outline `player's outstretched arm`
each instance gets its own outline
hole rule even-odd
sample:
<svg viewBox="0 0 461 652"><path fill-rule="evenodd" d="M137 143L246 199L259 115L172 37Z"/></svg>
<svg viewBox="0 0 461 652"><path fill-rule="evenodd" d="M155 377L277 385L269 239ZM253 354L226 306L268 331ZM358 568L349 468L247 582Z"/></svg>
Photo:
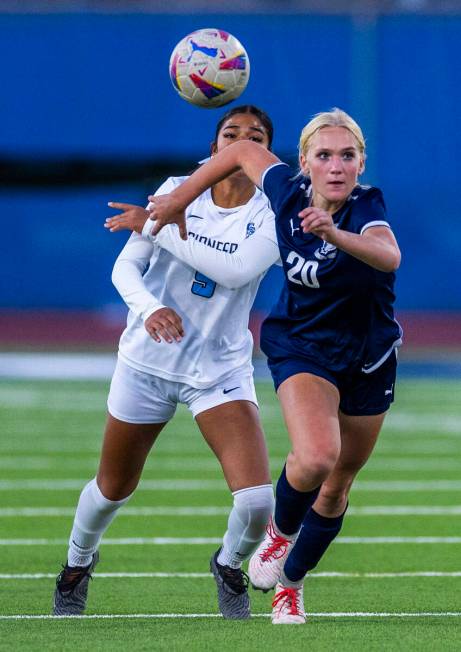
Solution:
<svg viewBox="0 0 461 652"><path fill-rule="evenodd" d="M399 247L392 231L387 226L374 226L365 230L363 234L357 234L336 228L333 222L331 214L319 208L309 207L298 213L301 220L301 227L305 233L313 233L322 239L378 270L385 272L393 272L399 267L401 258Z"/></svg>
<svg viewBox="0 0 461 652"><path fill-rule="evenodd" d="M106 219L104 226L106 228L113 232L124 230L131 230L141 234L145 223L150 215L149 211L140 206L125 203L113 202L108 202L108 206L121 211L120 213Z"/></svg>
<svg viewBox="0 0 461 652"><path fill-rule="evenodd" d="M182 240L187 240L187 233L184 212L187 206L207 189L238 170L242 169L255 185L260 186L263 172L272 165L280 161L277 157L260 144L250 141L241 141L226 147L216 154L212 156L210 160L199 168L187 179L167 195L158 195L148 197L151 204L151 216L155 221L153 235L157 234L164 225L174 223L178 225Z"/></svg>
<svg viewBox="0 0 461 652"><path fill-rule="evenodd" d="M131 229L139 233L187 264L224 287L231 289L239 288L266 271L273 264L279 260L279 251L272 222L262 229L258 229L255 234L240 244L238 250L231 254L212 249L205 244L192 239L183 242L171 228L164 229L156 236L150 236L155 225L154 221L145 217L150 214L143 209L136 212L131 209L140 208L131 205L110 203L115 208L131 207L124 212L111 218L107 218L104 226L112 232Z"/></svg>
<svg viewBox="0 0 461 652"><path fill-rule="evenodd" d="M143 231L143 236L148 238L186 264L228 289L237 289L245 285L268 270L270 266L279 260L279 249L277 243L273 216L271 215L255 233L243 241L233 253L229 253L210 247L206 244L192 238L184 241L177 237L175 230L171 227L165 228L156 236L149 235L156 223L150 219L146 222Z"/></svg>

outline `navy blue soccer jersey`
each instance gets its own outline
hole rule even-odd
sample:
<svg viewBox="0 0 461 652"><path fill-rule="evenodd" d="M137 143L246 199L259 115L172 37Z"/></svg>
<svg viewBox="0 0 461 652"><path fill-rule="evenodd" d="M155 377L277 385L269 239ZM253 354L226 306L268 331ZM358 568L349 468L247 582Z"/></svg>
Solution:
<svg viewBox="0 0 461 652"><path fill-rule="evenodd" d="M377 270L310 233L302 233L298 213L309 205L310 187L309 179L295 175L286 164L276 164L267 170L263 177L263 189L276 216L276 229L285 278L281 296L262 325L261 348L270 359L289 357L306 358L335 372L360 370L370 372L377 368L401 342L401 328L394 318L393 308L395 275ZM356 186L345 204L333 217L336 227L359 235L372 226L388 225L382 192L377 188Z"/></svg>

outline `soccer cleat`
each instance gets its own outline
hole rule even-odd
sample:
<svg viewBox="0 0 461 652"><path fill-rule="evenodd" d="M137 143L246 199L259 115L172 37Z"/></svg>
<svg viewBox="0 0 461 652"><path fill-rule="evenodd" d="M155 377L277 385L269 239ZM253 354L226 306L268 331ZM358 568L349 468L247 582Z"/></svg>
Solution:
<svg viewBox="0 0 461 652"><path fill-rule="evenodd" d="M234 569L228 566L222 565L217 562L217 558L220 552L220 548L212 557L210 561L210 569L215 579L217 587L219 609L225 619L248 619L251 617L248 590L248 577L244 571L240 568Z"/></svg>
<svg viewBox="0 0 461 652"><path fill-rule="evenodd" d="M306 616L304 611L303 596L303 587L296 588L283 586L280 582L276 586L276 591L272 605L273 609L272 614L272 624L304 624L306 621Z"/></svg>
<svg viewBox="0 0 461 652"><path fill-rule="evenodd" d="M97 550L93 555L92 561L90 565L85 567L70 567L66 564L56 580L56 588L54 593L53 610L53 615L58 616L81 615L84 611L86 604L88 590L88 586L91 574L99 560L99 554Z"/></svg>
<svg viewBox="0 0 461 652"><path fill-rule="evenodd" d="M275 587L278 581L286 559L295 542L296 536L292 539L287 538L277 533L275 527L273 519L271 518L266 528L266 534L262 542L251 557L248 570L251 583L254 589L266 592Z"/></svg>

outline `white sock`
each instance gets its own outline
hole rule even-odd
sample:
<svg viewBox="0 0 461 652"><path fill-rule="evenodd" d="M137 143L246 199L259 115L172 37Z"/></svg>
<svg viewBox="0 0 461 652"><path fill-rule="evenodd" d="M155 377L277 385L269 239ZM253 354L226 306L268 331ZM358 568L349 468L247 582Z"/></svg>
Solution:
<svg viewBox="0 0 461 652"><path fill-rule="evenodd" d="M287 578L283 570L280 577L279 582L283 587L284 587L297 589L303 587L304 581L304 577L299 580L295 581L292 581Z"/></svg>
<svg viewBox="0 0 461 652"><path fill-rule="evenodd" d="M274 498L272 485L268 484L244 489L234 492L234 504L228 519L228 528L223 539L223 545L217 560L219 564L229 566L233 568L239 568L244 560L248 559L264 537L265 529L274 507Z"/></svg>
<svg viewBox="0 0 461 652"><path fill-rule="evenodd" d="M68 565L73 567L78 566L87 566L91 563L93 554L97 549L104 533L116 515L118 509L128 501L130 496L118 501L111 501L103 496L94 477L83 489L80 496L69 541L68 560Z"/></svg>

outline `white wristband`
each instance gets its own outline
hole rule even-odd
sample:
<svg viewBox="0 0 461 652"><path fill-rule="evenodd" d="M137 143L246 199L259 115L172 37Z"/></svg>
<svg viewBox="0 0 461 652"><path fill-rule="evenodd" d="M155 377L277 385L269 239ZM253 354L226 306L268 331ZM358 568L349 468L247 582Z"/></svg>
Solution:
<svg viewBox="0 0 461 652"><path fill-rule="evenodd" d="M145 223L141 234L144 237L150 239L148 240L153 240L156 236L152 236L151 232L155 225L155 220L148 218Z"/></svg>
<svg viewBox="0 0 461 652"><path fill-rule="evenodd" d="M158 301L154 301L143 311L141 316L144 322L155 312L160 309L165 308L166 306Z"/></svg>

